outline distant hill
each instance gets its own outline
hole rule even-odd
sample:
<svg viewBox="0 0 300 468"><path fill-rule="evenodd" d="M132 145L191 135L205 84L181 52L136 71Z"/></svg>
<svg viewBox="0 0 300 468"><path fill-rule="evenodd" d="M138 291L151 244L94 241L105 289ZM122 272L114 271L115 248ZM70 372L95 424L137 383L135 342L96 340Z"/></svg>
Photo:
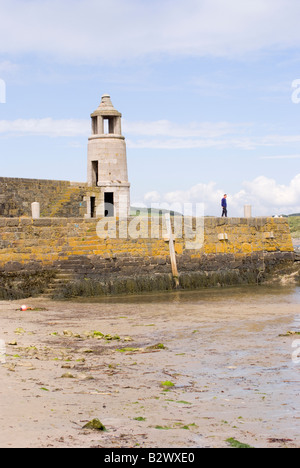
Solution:
<svg viewBox="0 0 300 468"><path fill-rule="evenodd" d="M300 217L300 213L296 213L294 214L287 214L289 215L285 214L281 214L278 216L286 218L293 217ZM274 215L273 216L274 218Z"/></svg>
<svg viewBox="0 0 300 468"><path fill-rule="evenodd" d="M148 208L140 207L132 207L131 206L130 211L131 216L161 216L167 213L170 213L170 216L182 216L182 213L176 212L171 210L163 209Z"/></svg>

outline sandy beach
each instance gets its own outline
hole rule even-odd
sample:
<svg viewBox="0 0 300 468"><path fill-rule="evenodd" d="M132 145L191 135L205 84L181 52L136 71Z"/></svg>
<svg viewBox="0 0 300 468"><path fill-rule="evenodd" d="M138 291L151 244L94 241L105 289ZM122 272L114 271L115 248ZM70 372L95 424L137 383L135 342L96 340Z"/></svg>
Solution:
<svg viewBox="0 0 300 468"><path fill-rule="evenodd" d="M72 447L180 448L229 447L227 439L232 438L254 447L288 447L295 448L300 446L300 396L300 363L293 362L292 357L300 321L299 291L295 289L272 290L267 294L259 289L249 287L188 293L176 293L140 298L120 298L97 302L55 302L33 299L0 303L0 339L5 341L6 354L0 367L0 446L4 448L25 447ZM97 431L83 428L84 424L97 417L105 425L106 431ZM19 311L23 302L33 310Z"/></svg>

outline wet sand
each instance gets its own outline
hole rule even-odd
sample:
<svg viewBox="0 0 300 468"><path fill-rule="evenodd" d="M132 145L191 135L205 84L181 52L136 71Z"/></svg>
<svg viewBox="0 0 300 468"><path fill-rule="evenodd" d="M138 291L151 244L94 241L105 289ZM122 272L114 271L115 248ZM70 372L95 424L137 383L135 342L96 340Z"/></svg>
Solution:
<svg viewBox="0 0 300 468"><path fill-rule="evenodd" d="M54 302L35 299L0 303L0 338L6 342L6 362L0 364L0 447L132 447L163 448L230 447L226 439L232 438L255 447L300 447L300 396L300 364L292 361L293 344L298 336L294 334L286 335L288 331L300 331L300 301L295 289L271 289L269 294L263 289L249 287L186 293L174 293L155 296L94 301ZM84 424L96 417L106 426L106 432L83 429ZM23 302L32 308L47 309L22 312L18 310ZM91 331L102 332L107 337L92 336ZM173 386L164 386L161 382L171 382ZM165 349L160 349L156 344L163 344Z"/></svg>

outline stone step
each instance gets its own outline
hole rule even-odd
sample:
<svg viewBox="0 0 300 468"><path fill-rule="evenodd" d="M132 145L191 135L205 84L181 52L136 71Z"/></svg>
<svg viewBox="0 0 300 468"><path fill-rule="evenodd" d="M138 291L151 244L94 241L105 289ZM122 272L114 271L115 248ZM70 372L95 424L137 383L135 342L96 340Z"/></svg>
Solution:
<svg viewBox="0 0 300 468"><path fill-rule="evenodd" d="M41 297L46 299L47 298L51 299L54 295L55 291L59 290L58 289L67 285L69 281L70 281L74 278L73 274L67 271L63 270L62 270L53 278L52 278L48 285L48 288L42 293ZM77 265L79 264L78 262Z"/></svg>
<svg viewBox="0 0 300 468"><path fill-rule="evenodd" d="M64 277L71 276L71 273L70 272L65 270L65 269L61 267L59 271L56 273L56 277Z"/></svg>
<svg viewBox="0 0 300 468"><path fill-rule="evenodd" d="M43 296L45 295L49 295L53 293L56 289L57 288L48 288L48 289L44 291Z"/></svg>
<svg viewBox="0 0 300 468"><path fill-rule="evenodd" d="M60 272L65 271L66 267L67 266L71 264L74 265L81 265L83 262L84 260L86 263L87 259L87 258L82 259L82 258L78 259L74 259L64 260L57 264L57 266Z"/></svg>
<svg viewBox="0 0 300 468"><path fill-rule="evenodd" d="M64 273L59 273L56 275L56 279L63 279L61 280L67 279L65 280L71 279L73 278L73 274L68 272Z"/></svg>
<svg viewBox="0 0 300 468"><path fill-rule="evenodd" d="M52 279L52 280L50 284L54 285L65 284L69 282L69 281L74 277L70 275L70 277L68 278L56 278Z"/></svg>

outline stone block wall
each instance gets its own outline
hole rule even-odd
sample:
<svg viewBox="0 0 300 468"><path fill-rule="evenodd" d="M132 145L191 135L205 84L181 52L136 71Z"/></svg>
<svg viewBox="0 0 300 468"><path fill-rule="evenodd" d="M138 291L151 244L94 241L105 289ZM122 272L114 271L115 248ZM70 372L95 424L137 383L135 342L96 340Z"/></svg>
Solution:
<svg viewBox="0 0 300 468"><path fill-rule="evenodd" d="M2 275L32 274L49 272L56 273L66 271L72 274L72 283L76 282L80 283L89 281L95 284L112 285L124 280L144 281L142 288L147 289L147 278L154 283L156 289L159 278L167 278L167 282L159 287L170 289L172 285L171 265L169 247L164 226L156 224L154 230L150 219L137 217L121 221L112 218L98 221L94 219L72 218L43 218L36 220L21 218L0 218L0 271ZM226 282L237 282L252 275L256 279L258 271L268 271L278 266L293 263L294 251L288 223L284 218L205 218L204 227L203 246L192 249L185 236L177 236L174 243L178 269L182 285L186 287L209 284L208 278L214 278L214 282L222 282L226 275ZM197 223L193 219L193 228L196 232ZM131 289L136 292L135 286L129 282ZM126 238L126 232L131 234Z"/></svg>
<svg viewBox="0 0 300 468"><path fill-rule="evenodd" d="M13 178L0 178L0 216L5 217L19 217L23 216L27 217L31 217L31 205L34 201L40 203L42 217L74 217L83 216L86 212L86 203L84 199L86 188L86 184L73 184L67 181L61 181Z"/></svg>

